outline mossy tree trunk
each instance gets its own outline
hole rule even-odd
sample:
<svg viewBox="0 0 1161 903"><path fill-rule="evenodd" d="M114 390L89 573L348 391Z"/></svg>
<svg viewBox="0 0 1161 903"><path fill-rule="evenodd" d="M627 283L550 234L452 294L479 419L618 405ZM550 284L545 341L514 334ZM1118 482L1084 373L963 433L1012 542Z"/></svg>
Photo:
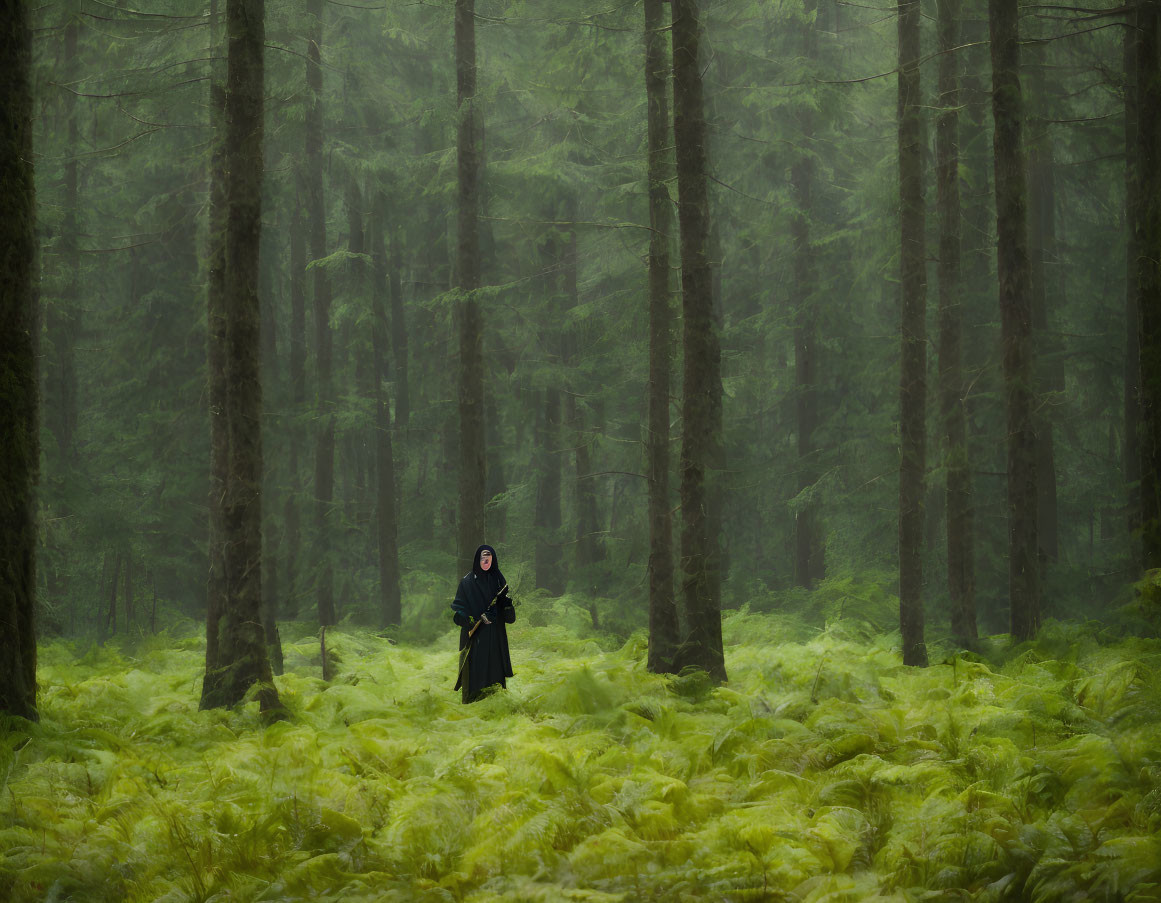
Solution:
<svg viewBox="0 0 1161 903"><path fill-rule="evenodd" d="M0 543L4 565L0 583L0 712L37 721L36 677L37 655L35 623L36 561L35 489L39 463L36 343L36 281L37 259L35 188L33 168L31 66L32 62L29 5L18 0L0 4L0 59L4 60L5 77L0 83L0 241L0 437Z"/></svg>
<svg viewBox="0 0 1161 903"><path fill-rule="evenodd" d="M901 317L899 547L900 619L904 664L923 666L927 664L922 586L923 582L922 563L926 453L926 268L923 158L924 144L919 63L920 51L920 0L909 0L901 6L898 21L898 156L901 215Z"/></svg>
<svg viewBox="0 0 1161 903"><path fill-rule="evenodd" d="M462 294L458 309L459 343L458 405L459 421L459 483L457 525L459 561L468 563L477 545L485 539L484 507L486 482L483 373L483 324L475 292L480 286L479 214L483 127L476 96L475 0L456 0L454 23L458 116L457 135L457 247L456 264L457 284Z"/></svg>
<svg viewBox="0 0 1161 903"><path fill-rule="evenodd" d="M217 626L218 667L206 671L201 707L206 708L238 704L254 684L259 684L258 699L263 713L277 712L281 706L273 682L262 623L262 544L261 491L263 470L261 420L259 265L263 163L263 94L264 0L227 0L227 55L225 171L226 220L225 301L226 331L226 417L229 451L225 509L226 605Z"/></svg>
<svg viewBox="0 0 1161 903"><path fill-rule="evenodd" d="M1018 12L1016 0L989 0L989 20L993 77L994 165L997 220L998 275L1007 427L1007 494L1009 546L1009 595L1011 632L1021 641L1033 637L1040 622L1039 559L1037 532L1037 454L1033 414L1034 390L1034 366L1030 272L1027 245L1027 195L1023 129L1024 107L1021 93Z"/></svg>
<svg viewBox="0 0 1161 903"><path fill-rule="evenodd" d="M707 134L699 53L700 26L697 0L671 0L674 88L674 115L684 321L683 428L680 493L682 512L681 561L683 592L689 632L677 660L702 669L716 679L726 680L719 601L715 593L720 565L720 537L711 528L710 499L717 490L722 462L722 392L719 338L713 306L713 287L709 254L710 226L707 180Z"/></svg>
<svg viewBox="0 0 1161 903"><path fill-rule="evenodd" d="M672 178L668 92L670 61L662 0L645 0L645 77L647 104L649 214L651 227L648 266L649 346L648 428L646 443L650 545L648 570L649 588L649 637L648 670L657 673L671 672L680 634L673 580L673 562L669 440L671 371L673 354L673 316L670 281L671 203L666 183Z"/></svg>
<svg viewBox="0 0 1161 903"><path fill-rule="evenodd" d="M959 58L956 52L960 33L960 0L940 0L938 7L938 46L940 51L938 77L940 115L937 121L937 184L940 238L938 271L939 289L939 386L940 412L945 446L946 544L952 635L962 642L977 639L974 587L972 488L964 402L965 388L962 361L962 340L961 217L959 161Z"/></svg>

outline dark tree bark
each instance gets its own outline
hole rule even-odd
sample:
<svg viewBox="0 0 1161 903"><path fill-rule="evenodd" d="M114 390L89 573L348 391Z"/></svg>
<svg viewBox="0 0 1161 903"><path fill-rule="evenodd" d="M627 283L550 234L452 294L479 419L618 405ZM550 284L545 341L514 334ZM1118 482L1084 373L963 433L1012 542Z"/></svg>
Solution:
<svg viewBox="0 0 1161 903"><path fill-rule="evenodd" d="M301 554L301 509L302 487L300 465L300 453L302 434L297 420L306 408L306 376L305 247L300 208L296 200L290 227L290 298L291 302L290 351L291 417L287 428L289 449L289 486L285 501L285 527L287 554L283 615L287 619L297 619L300 594L299 579L299 558Z"/></svg>
<svg viewBox="0 0 1161 903"><path fill-rule="evenodd" d="M1141 527L1143 564L1146 569L1161 567L1161 61L1159 57L1159 26L1161 11L1156 0L1143 0L1138 7L1136 62L1138 103L1136 157L1139 203L1136 216L1137 284L1140 372L1140 418L1139 435L1141 462Z"/></svg>
<svg viewBox="0 0 1161 903"><path fill-rule="evenodd" d="M1055 207L1056 200L1053 146L1046 114L1041 113L1029 117L1028 165L1030 270L1033 328L1037 365L1035 385L1036 403L1035 429L1037 458L1038 530L1039 553L1042 569L1059 558L1057 485L1051 404L1047 402L1052 393L1064 391L1064 376L1049 327L1050 305L1061 310L1065 302L1064 285L1058 274ZM1044 71L1047 60L1038 60L1028 67L1032 99L1043 109L1049 99Z"/></svg>
<svg viewBox="0 0 1161 903"><path fill-rule="evenodd" d="M974 567L971 538L973 529L972 486L964 404L965 386L962 363L961 207L959 185L959 60L955 50L959 43L960 0L940 0L938 7L939 91L941 112L937 121L937 183L940 236L939 265L939 383L940 411L945 444L946 540L952 635L962 643L978 638L975 607Z"/></svg>
<svg viewBox="0 0 1161 903"><path fill-rule="evenodd" d="M678 644L679 630L673 579L673 562L669 451L670 393L673 346L673 317L669 271L672 218L667 182L673 174L668 148L670 141L667 87L670 64L662 0L645 0L645 77L647 104L649 213L651 226L648 269L649 345L648 429L646 445L650 541L649 564L649 638L648 669L655 673L671 672Z"/></svg>
<svg viewBox="0 0 1161 903"><path fill-rule="evenodd" d="M922 562L926 455L925 418L926 396L926 270L923 156L924 141L919 63L920 51L920 0L909 0L900 6L898 22L898 149L901 214L901 327L900 424L901 456L899 494L899 549L900 617L904 664L926 666L925 627Z"/></svg>
<svg viewBox="0 0 1161 903"><path fill-rule="evenodd" d="M794 258L791 303L793 307L795 358L798 490L802 492L812 487L818 478L813 435L818 424L817 361L815 295L817 288L815 257L811 239L811 224L815 183L815 160L813 147L814 119L813 110L807 103L797 114L801 146L791 168L791 189L795 210L792 216L791 231ZM816 506L812 501L796 511L794 572L796 585L810 588L814 577L822 571L820 540ZM817 41L813 22L804 24L803 53L808 62L814 59ZM808 16L816 9L813 0L808 0L806 10Z"/></svg>
<svg viewBox="0 0 1161 903"><path fill-rule="evenodd" d="M458 216L456 270L458 287L463 295L458 308L460 354L458 384L459 439L459 501L457 521L459 561L468 562L485 535L486 438L484 429L483 352L483 325L475 292L480 286L479 214L483 126L476 102L476 73L474 16L475 0L455 0L455 44L458 118L457 143Z"/></svg>
<svg viewBox="0 0 1161 903"><path fill-rule="evenodd" d="M210 117L212 132L212 145L210 170L207 266L207 371L210 437L210 481L208 503L207 645L206 652L206 674L216 673L221 666L219 644L220 622L226 611L226 584L224 508L228 466L228 440L226 418L226 328L225 305L226 172L225 165L225 104L224 71L216 64L211 72L210 95ZM217 53L219 39L217 35L218 7L216 2L211 2L212 45Z"/></svg>
<svg viewBox="0 0 1161 903"><path fill-rule="evenodd" d="M0 585L0 712L38 721L36 690L37 653L35 624L36 558L35 487L39 463L36 343L36 276L37 258L35 189L33 164L31 68L32 62L29 4L15 0L0 5L0 55L6 75L0 83L0 272L0 413L0 529L3 568Z"/></svg>
<svg viewBox="0 0 1161 903"><path fill-rule="evenodd" d="M225 511L227 604L217 626L218 667L205 673L202 708L236 705L256 682L260 685L258 696L261 712L274 713L281 707L273 681L262 624L262 545L261 494L262 476L259 269L262 189L264 0L227 0L228 53L227 58L225 170L227 212L225 286L227 362L226 418L229 448Z"/></svg>
<svg viewBox="0 0 1161 903"><path fill-rule="evenodd" d="M317 405L318 427L315 454L315 497L314 536L318 617L321 626L333 625L336 621L330 539L334 528L332 514L334 491L335 428L334 419L334 391L332 383L333 339L329 322L332 294L330 279L325 267L314 267L313 304L317 377ZM308 18L306 76L308 95L305 125L306 200L311 258L316 261L327 257L326 213L323 180L323 123L321 50L323 38L324 0L308 0L306 11Z"/></svg>
<svg viewBox="0 0 1161 903"><path fill-rule="evenodd" d="M387 350L390 333L387 317L388 304L395 308L395 298L385 298L397 285L388 279L387 252L384 239L387 206L381 197L371 221L370 249L374 260L372 299L374 314L373 342L374 352L374 396L376 411L376 434L375 451L377 486L376 493L376 525L380 594L380 613L382 626L400 625L401 621L401 599L399 577L397 509L397 482L393 448L390 409L384 386L391 373Z"/></svg>
<svg viewBox="0 0 1161 903"><path fill-rule="evenodd" d="M1126 151L1125 185L1127 234L1126 239L1126 323L1123 410L1123 464L1126 489L1126 506L1127 522L1133 559L1140 565L1140 546L1137 540L1141 523L1141 507L1140 486L1142 464L1138 431L1141 420L1139 401L1140 366L1139 329L1137 302L1137 272L1140 250L1137 241L1137 221L1140 207L1137 145L1138 135L1137 47L1139 42L1136 7L1130 4L1127 12L1124 39L1125 143Z"/></svg>
<svg viewBox="0 0 1161 903"><path fill-rule="evenodd" d="M994 164L997 222L998 271L1007 431L1007 478L1009 549L1009 584L1011 632L1020 640L1029 639L1035 634L1040 622L1039 564L1037 530L1037 465L1035 432L1033 423L1034 367L1030 273L1027 246L1027 195L1022 131L1024 114L1020 82L1017 0L989 0L989 19L993 76Z"/></svg>
<svg viewBox="0 0 1161 903"><path fill-rule="evenodd" d="M719 338L714 317L712 275L709 257L710 229L708 195L707 132L698 52L700 29L697 0L671 0L674 77L674 127L678 189L684 325L683 420L680 493L682 510L681 564L683 591L689 632L676 662L701 668L717 680L726 680L719 602L714 593L720 566L720 537L710 529L709 500L715 493L722 466L722 392Z"/></svg>

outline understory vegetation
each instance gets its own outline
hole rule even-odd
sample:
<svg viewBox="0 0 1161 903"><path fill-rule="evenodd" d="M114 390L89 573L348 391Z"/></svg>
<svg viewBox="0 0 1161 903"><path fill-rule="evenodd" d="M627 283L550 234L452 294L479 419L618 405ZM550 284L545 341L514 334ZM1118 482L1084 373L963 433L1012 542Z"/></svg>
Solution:
<svg viewBox="0 0 1161 903"><path fill-rule="evenodd" d="M283 624L287 671L276 682L291 719L264 725L253 701L234 710L197 711L205 648L196 626L101 647L53 641L41 645L41 724L15 723L0 748L0 898L14 901L425 900L1161 900L1161 643L1090 625L1047 624L1035 643L1012 647L1004 636L982 641L978 654L934 652L930 669L903 668L897 638L868 616L870 589L831 583L797 613L729 612L723 622L730 682L719 688L698 672L670 678L647 673L644 633L617 640L595 633L575 600L531 596L510 632L517 675L508 689L465 707L454 692L454 631L428 644L352 628L326 634L336 677L323 682L318 638L307 625Z"/></svg>

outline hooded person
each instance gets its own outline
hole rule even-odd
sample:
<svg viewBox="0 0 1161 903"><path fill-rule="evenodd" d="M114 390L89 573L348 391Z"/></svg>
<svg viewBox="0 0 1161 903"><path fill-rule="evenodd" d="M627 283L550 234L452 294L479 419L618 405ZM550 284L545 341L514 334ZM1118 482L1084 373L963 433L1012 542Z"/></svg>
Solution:
<svg viewBox="0 0 1161 903"><path fill-rule="evenodd" d="M513 676L505 625L515 622L515 610L494 549L487 544L477 547L471 571L462 578L452 605L454 623L460 626L460 669L454 689L462 689L463 703L476 701L484 689L497 684L506 687L506 679Z"/></svg>

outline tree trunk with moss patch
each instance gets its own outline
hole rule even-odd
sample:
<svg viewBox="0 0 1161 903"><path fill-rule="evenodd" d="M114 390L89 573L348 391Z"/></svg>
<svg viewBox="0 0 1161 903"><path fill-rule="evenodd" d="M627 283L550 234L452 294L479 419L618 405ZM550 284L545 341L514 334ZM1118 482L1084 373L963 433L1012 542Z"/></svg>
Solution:
<svg viewBox="0 0 1161 903"><path fill-rule="evenodd" d="M262 543L261 498L262 473L260 349L259 261L262 189L264 0L227 0L228 57L225 161L227 206L225 288L228 464L225 511L226 605L218 626L218 668L206 672L202 708L236 705L253 686L259 683L258 700L263 713L277 712L281 706L273 682L262 623Z"/></svg>

